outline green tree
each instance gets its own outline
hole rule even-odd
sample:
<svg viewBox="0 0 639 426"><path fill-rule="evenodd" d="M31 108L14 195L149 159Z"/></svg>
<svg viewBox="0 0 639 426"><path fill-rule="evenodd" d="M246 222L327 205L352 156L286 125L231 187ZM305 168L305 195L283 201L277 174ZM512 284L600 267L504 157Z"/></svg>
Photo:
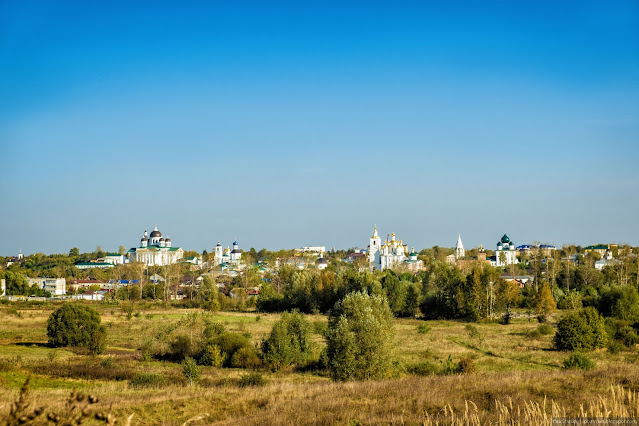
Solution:
<svg viewBox="0 0 639 426"><path fill-rule="evenodd" d="M87 347L91 353L95 354L104 352L105 346L106 329L101 324L101 319L99 314L92 308L88 306L70 303L66 303L51 314L47 323L47 334L50 345L57 347L70 346Z"/></svg>
<svg viewBox="0 0 639 426"><path fill-rule="evenodd" d="M182 363L182 373L185 378L189 380L191 386L193 383L193 381L197 381L200 376L200 371L195 360L187 356Z"/></svg>
<svg viewBox="0 0 639 426"><path fill-rule="evenodd" d="M606 331L604 320L596 310L592 307L588 307L577 311L573 312L564 317L558 322L557 331L554 338L555 347L560 350L588 350L603 347L608 343L608 335Z"/></svg>
<svg viewBox="0 0 639 426"><path fill-rule="evenodd" d="M613 316L623 320L634 321L639 321L639 293L635 287L631 285L626 285L622 287L620 296L612 307L612 314Z"/></svg>
<svg viewBox="0 0 639 426"><path fill-rule="evenodd" d="M535 310L537 314L545 317L551 314L556 308L556 303L549 285L545 280L541 285L537 293L535 300Z"/></svg>
<svg viewBox="0 0 639 426"><path fill-rule="evenodd" d="M329 326L327 334L327 355L331 375L334 380L352 380L375 379L389 376L392 371L393 352L394 322L392 313L385 298L375 295L369 295L364 292L357 292L346 295L341 301L336 303L329 316Z"/></svg>
<svg viewBox="0 0 639 426"><path fill-rule="evenodd" d="M275 371L293 364L299 364L307 361L312 354L314 345L312 338L313 331L311 323L300 313L283 313L278 321L274 324L269 336L262 342L262 349L266 363Z"/></svg>

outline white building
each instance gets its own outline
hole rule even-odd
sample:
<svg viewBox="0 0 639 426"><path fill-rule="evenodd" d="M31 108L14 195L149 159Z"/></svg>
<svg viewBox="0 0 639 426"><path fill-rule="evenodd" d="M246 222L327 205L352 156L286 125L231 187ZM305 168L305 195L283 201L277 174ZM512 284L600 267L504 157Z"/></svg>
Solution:
<svg viewBox="0 0 639 426"><path fill-rule="evenodd" d="M378 234L376 226L375 226L373 235L370 239L368 250L369 256L369 264L371 269L383 270L394 266L401 263L406 259L407 247L401 240L396 240L396 236L394 232L391 235L391 240L385 240L383 245Z"/></svg>
<svg viewBox="0 0 639 426"><path fill-rule="evenodd" d="M241 262L241 257L242 253L240 249L237 241L233 241L233 247L232 251L228 246L226 249L223 249L219 241L218 242L215 248L214 263L216 265L228 265L239 266Z"/></svg>
<svg viewBox="0 0 639 426"><path fill-rule="evenodd" d="M459 260L465 256L465 249L464 249L460 234L458 234L458 238L455 249L455 260Z"/></svg>
<svg viewBox="0 0 639 426"><path fill-rule="evenodd" d="M132 261L141 262L149 266L163 266L179 262L183 256L184 250L179 247L172 247L172 243L170 238L164 238L156 226L148 237L146 230L138 248L131 248L128 252L129 259Z"/></svg>
<svg viewBox="0 0 639 426"><path fill-rule="evenodd" d="M318 256L322 254L326 251L325 246L306 246L308 247L296 248L295 251L297 252L304 253L308 253L318 255Z"/></svg>
<svg viewBox="0 0 639 426"><path fill-rule="evenodd" d="M66 294L66 278L27 278L28 286L36 286L50 293L55 296L60 296Z"/></svg>
<svg viewBox="0 0 639 426"><path fill-rule="evenodd" d="M415 251L413 247L410 254L409 253L408 259L404 260L404 262L407 266L410 271L413 272L417 272L423 269L423 261L418 259L417 257L417 253Z"/></svg>
<svg viewBox="0 0 639 426"><path fill-rule="evenodd" d="M509 238L505 233L497 245L495 254L495 258L494 265L492 261L490 262L495 266L500 267L512 264L517 264L518 260L516 256L517 252L515 245Z"/></svg>
<svg viewBox="0 0 639 426"><path fill-rule="evenodd" d="M328 261L323 257L323 253L320 253L319 257L316 261L316 265L317 269L321 270L325 269L328 265Z"/></svg>

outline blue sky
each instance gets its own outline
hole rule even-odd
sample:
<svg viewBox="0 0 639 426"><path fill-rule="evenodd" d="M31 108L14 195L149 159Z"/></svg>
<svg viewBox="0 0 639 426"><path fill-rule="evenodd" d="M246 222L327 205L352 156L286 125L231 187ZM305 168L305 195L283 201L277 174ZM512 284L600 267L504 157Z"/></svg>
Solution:
<svg viewBox="0 0 639 426"><path fill-rule="evenodd" d="M275 249L311 245L345 248L366 245L374 223L383 235L395 231L410 247L453 246L460 232L467 248L482 244L491 249L505 231L517 244L537 241L557 244L611 242L639 243L639 7L636 1L434 2L154 2L4 1L0 5L0 255L41 252L92 251L98 244L108 250L137 245L143 231L157 227L184 249L210 250L219 239L226 246L236 237L242 246Z"/></svg>

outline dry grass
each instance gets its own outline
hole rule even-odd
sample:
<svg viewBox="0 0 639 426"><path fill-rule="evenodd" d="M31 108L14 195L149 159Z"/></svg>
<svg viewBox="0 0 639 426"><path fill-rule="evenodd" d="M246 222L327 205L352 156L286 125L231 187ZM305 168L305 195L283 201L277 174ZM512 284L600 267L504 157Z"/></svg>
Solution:
<svg viewBox="0 0 639 426"><path fill-rule="evenodd" d="M0 333L0 415L5 415L27 376L32 375L32 397L55 411L63 409L71 388L100 396L99 410L111 408L122 424L133 413L133 424L264 424L549 424L553 416L638 416L639 364L635 351L612 355L603 349L588 355L598 364L594 371L568 371L560 368L568 354L550 350L552 336L528 337L539 323L519 320L507 326L492 323L475 325L479 335L471 335L462 321L429 321L430 332L422 335L417 330L422 321L407 319L397 320L397 356L405 366L428 360L436 364L450 356L455 360L471 356L479 368L478 374L466 375L418 377L402 374L395 380L348 383L333 383L321 374L292 372L264 373L269 384L258 388L240 388L238 382L245 370L202 367L202 379L198 385L188 386L180 377L180 366L169 362L141 362L138 349L142 339L181 319L193 310L148 309L129 319L121 307L98 306L109 333L107 355L95 358L65 350L57 350L55 357L48 356L52 349L46 347L46 319L53 309L20 309L22 317L11 314L2 305L0 314L3 325ZM228 331L250 333L252 342L258 343L270 330L278 315L246 313L223 313L214 316L213 321L222 322ZM172 384L161 388L132 388L127 381L137 372L160 374L171 379ZM108 355L115 365L106 368L101 362ZM324 316L311 316L310 321L327 321Z"/></svg>

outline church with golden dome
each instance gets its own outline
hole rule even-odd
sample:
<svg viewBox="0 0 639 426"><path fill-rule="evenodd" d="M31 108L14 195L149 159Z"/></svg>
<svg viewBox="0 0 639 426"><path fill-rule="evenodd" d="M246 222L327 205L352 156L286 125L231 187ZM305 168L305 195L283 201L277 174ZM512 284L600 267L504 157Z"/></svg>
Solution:
<svg viewBox="0 0 639 426"><path fill-rule="evenodd" d="M383 270L401 264L407 260L407 245L400 240L397 240L394 231L391 235L389 240L388 238L382 243L381 237L378 234L377 227L375 226L373 235L370 239L370 243L368 248L369 262L371 269Z"/></svg>

